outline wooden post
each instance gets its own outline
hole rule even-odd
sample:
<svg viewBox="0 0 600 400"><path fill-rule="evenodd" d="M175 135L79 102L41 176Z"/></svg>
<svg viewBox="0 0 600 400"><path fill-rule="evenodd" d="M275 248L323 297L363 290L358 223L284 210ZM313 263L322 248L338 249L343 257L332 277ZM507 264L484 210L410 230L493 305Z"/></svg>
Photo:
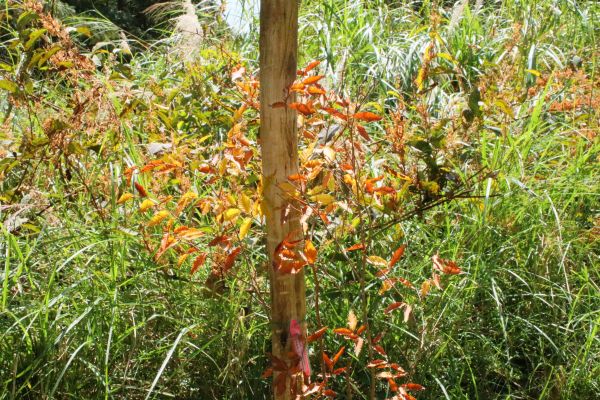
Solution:
<svg viewBox="0 0 600 400"><path fill-rule="evenodd" d="M291 233L293 241L303 238L299 219L300 215L296 205L290 202L285 196L279 185L287 181L287 177L298 172L297 125L296 111L285 107L270 107L273 103L286 101L287 90L296 78L297 64L298 22L298 0L261 0L260 19L260 101L261 105L260 118L260 137L263 171L263 209L266 219L267 241L271 297L272 347L272 354L290 366L292 362L290 355L289 325L292 319L298 321L305 333L305 287L304 274L301 270L298 274L283 274L274 269L274 254L278 245ZM274 389L276 400L291 399L290 390L279 393ZM279 371L274 371L274 380L279 375ZM293 101L293 97L288 97L288 103ZM287 388L291 384L288 379Z"/></svg>

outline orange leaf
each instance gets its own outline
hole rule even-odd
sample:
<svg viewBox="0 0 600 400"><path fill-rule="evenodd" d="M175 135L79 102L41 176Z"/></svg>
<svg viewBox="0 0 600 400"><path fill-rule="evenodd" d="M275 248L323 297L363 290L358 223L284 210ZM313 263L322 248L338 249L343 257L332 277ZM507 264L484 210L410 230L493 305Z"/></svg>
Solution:
<svg viewBox="0 0 600 400"><path fill-rule="evenodd" d="M307 103L308 104L293 102L295 103L290 103L288 107L296 110L306 116L312 115L315 111L316 111L312 105L313 104Z"/></svg>
<svg viewBox="0 0 600 400"><path fill-rule="evenodd" d="M321 75L315 75L317 76L308 77L303 80L302 83L306 85L314 84L315 83L322 79L325 76Z"/></svg>
<svg viewBox="0 0 600 400"><path fill-rule="evenodd" d="M293 83L295 84L291 85L289 90L292 92L301 92L305 89L305 85L302 83Z"/></svg>
<svg viewBox="0 0 600 400"><path fill-rule="evenodd" d="M334 365L335 365L341 356L344 352L345 348L345 346L342 346L334 356L332 359L333 366Z"/></svg>
<svg viewBox="0 0 600 400"><path fill-rule="evenodd" d="M361 250L365 249L365 245L360 243L359 243L357 244L356 244L347 248L346 251L352 251Z"/></svg>
<svg viewBox="0 0 600 400"><path fill-rule="evenodd" d="M369 122L378 121L382 119L382 117L375 114L371 112L361 112L354 114L354 118L358 120L363 120L361 121Z"/></svg>
<svg viewBox="0 0 600 400"><path fill-rule="evenodd" d="M203 265L205 261L207 256L206 253L201 253L201 254L197 256L194 260L190 273L192 275L194 275L200 267L201 266Z"/></svg>
<svg viewBox="0 0 600 400"><path fill-rule="evenodd" d="M345 336L349 336L354 335L354 332L351 330L347 328L337 328L333 330L334 333Z"/></svg>
<svg viewBox="0 0 600 400"><path fill-rule="evenodd" d="M418 391L425 390L425 387L419 384L415 383L407 383L402 385L401 385L404 389L414 391Z"/></svg>
<svg viewBox="0 0 600 400"><path fill-rule="evenodd" d="M313 264L316 262L317 256L317 251L316 249L310 240L306 240L305 242L305 246L304 253L309 264Z"/></svg>
<svg viewBox="0 0 600 400"><path fill-rule="evenodd" d="M280 102L276 102L270 105L271 108L282 108L286 107L286 103L282 101Z"/></svg>
<svg viewBox="0 0 600 400"><path fill-rule="evenodd" d="M348 116L332 108L328 107L323 107L324 112L325 111L329 114L335 117L337 117L345 121L348 119Z"/></svg>
<svg viewBox="0 0 600 400"><path fill-rule="evenodd" d="M304 68L304 72L306 73L309 72L318 66L321 62L322 61L316 60L315 60L311 62Z"/></svg>
<svg viewBox="0 0 600 400"><path fill-rule="evenodd" d="M407 246L403 244L394 252L391 259L389 263L389 267L393 267L400 259L403 255L406 247Z"/></svg>
<svg viewBox="0 0 600 400"><path fill-rule="evenodd" d="M328 327L322 327L322 328L318 330L314 333L311 335L307 337L306 341L309 343L313 342L317 340L323 336L328 329Z"/></svg>
<svg viewBox="0 0 600 400"><path fill-rule="evenodd" d="M337 396L337 393L334 391L330 389L327 389L323 391L323 394L328 397L330 397L332 398Z"/></svg>
<svg viewBox="0 0 600 400"><path fill-rule="evenodd" d="M322 354L322 358L325 363L329 369L332 369L334 364L332 360L329 358L327 354L323 352Z"/></svg>
<svg viewBox="0 0 600 400"><path fill-rule="evenodd" d="M325 95L326 93L327 92L323 89L319 87L315 86L309 86L308 90L307 88L309 94L318 95Z"/></svg>

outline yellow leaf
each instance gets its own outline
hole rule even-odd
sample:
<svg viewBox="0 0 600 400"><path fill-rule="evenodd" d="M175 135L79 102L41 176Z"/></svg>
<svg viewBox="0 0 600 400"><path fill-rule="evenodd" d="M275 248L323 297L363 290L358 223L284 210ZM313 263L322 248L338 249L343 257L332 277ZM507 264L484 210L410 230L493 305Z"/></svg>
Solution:
<svg viewBox="0 0 600 400"><path fill-rule="evenodd" d="M117 202L117 204L121 204L126 202L132 199L134 196L133 194L126 192L127 193L123 193L119 198Z"/></svg>
<svg viewBox="0 0 600 400"><path fill-rule="evenodd" d="M252 224L252 219L250 218L245 218L240 227L239 234L240 241L241 240L245 238L245 237L248 233Z"/></svg>
<svg viewBox="0 0 600 400"><path fill-rule="evenodd" d="M386 260L378 256L372 255L367 258L367 262L373 265L378 266L386 266L387 264Z"/></svg>
<svg viewBox="0 0 600 400"><path fill-rule="evenodd" d="M178 257L177 266L181 266L189 256L191 254L187 253L184 253Z"/></svg>
<svg viewBox="0 0 600 400"><path fill-rule="evenodd" d="M149 199L145 199L141 204L139 208L140 212L144 212L151 208L155 206L155 203L151 200Z"/></svg>
<svg viewBox="0 0 600 400"><path fill-rule="evenodd" d="M241 213L240 209L235 208L231 208L222 213L223 221L225 222L229 222L233 220L238 217Z"/></svg>
<svg viewBox="0 0 600 400"><path fill-rule="evenodd" d="M288 182L283 182L279 184L279 188L288 196L290 197L294 197L298 195L298 191L297 191L295 186L292 184Z"/></svg>
<svg viewBox="0 0 600 400"><path fill-rule="evenodd" d="M431 286L431 284L429 280L426 280L422 283L420 293L422 297L424 297L429 293Z"/></svg>
<svg viewBox="0 0 600 400"><path fill-rule="evenodd" d="M323 205L328 205L335 201L334 197L328 194L318 194L311 197L312 200L317 202Z"/></svg>
<svg viewBox="0 0 600 400"><path fill-rule="evenodd" d="M250 214L252 209L252 201L246 194L242 193L240 197L240 205L244 212L248 214Z"/></svg>
<svg viewBox="0 0 600 400"><path fill-rule="evenodd" d="M307 195L312 196L316 195L322 192L325 188L322 185L318 185L312 188L307 191Z"/></svg>
<svg viewBox="0 0 600 400"><path fill-rule="evenodd" d="M228 201L230 205L235 206L237 203L235 198L232 194L228 194L227 197L227 201Z"/></svg>
<svg viewBox="0 0 600 400"><path fill-rule="evenodd" d="M151 227L159 224L160 223L170 215L169 211L165 210L158 211L160 212L155 213L148 223L148 226Z"/></svg>

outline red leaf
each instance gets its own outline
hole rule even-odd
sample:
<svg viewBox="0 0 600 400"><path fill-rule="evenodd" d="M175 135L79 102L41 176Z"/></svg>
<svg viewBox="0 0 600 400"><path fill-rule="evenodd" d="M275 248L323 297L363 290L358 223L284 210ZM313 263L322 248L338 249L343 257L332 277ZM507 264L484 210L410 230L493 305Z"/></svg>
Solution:
<svg viewBox="0 0 600 400"><path fill-rule="evenodd" d="M134 185L136 189L141 197L147 197L148 195L146 190L142 185L137 182L134 182Z"/></svg>
<svg viewBox="0 0 600 400"><path fill-rule="evenodd" d="M224 244L229 242L229 237L225 235L221 235L216 237L210 242L208 244L209 247L215 246L220 244Z"/></svg>
<svg viewBox="0 0 600 400"><path fill-rule="evenodd" d="M354 114L354 118L358 120L363 120L361 121L369 122L378 121L382 119L382 117L375 114L371 112L361 112Z"/></svg>
<svg viewBox="0 0 600 400"><path fill-rule="evenodd" d="M316 341L324 335L328 329L328 327L322 327L322 328L318 330L314 333L311 335L307 337L306 341L309 343Z"/></svg>
<svg viewBox="0 0 600 400"><path fill-rule="evenodd" d="M370 141L371 139L366 130L362 125L357 124L356 127L358 131L358 132L365 140Z"/></svg>
<svg viewBox="0 0 600 400"><path fill-rule="evenodd" d="M406 304L403 302L394 302L387 307L384 312L386 315L399 308L404 306Z"/></svg>
<svg viewBox="0 0 600 400"><path fill-rule="evenodd" d="M332 372L333 375L339 375L343 373L347 370L347 367L340 367L342 368L338 368L333 371Z"/></svg>
<svg viewBox="0 0 600 400"><path fill-rule="evenodd" d="M237 247L232 250L228 255L225 260L223 266L223 273L227 272L232 267L234 263L236 258L241 251L242 249L241 247Z"/></svg>
<svg viewBox="0 0 600 400"><path fill-rule="evenodd" d="M330 389L327 389L323 391L323 394L328 397L330 397L332 398L337 396L337 393L334 391Z"/></svg>
<svg viewBox="0 0 600 400"><path fill-rule="evenodd" d="M443 259L436 254L432 257L433 265L434 269L446 274L456 275L461 273L461 270L454 261Z"/></svg>
<svg viewBox="0 0 600 400"><path fill-rule="evenodd" d="M389 263L389 266L392 267L398 262L403 255L406 247L407 246L403 244L394 252L391 259Z"/></svg>
<svg viewBox="0 0 600 400"><path fill-rule="evenodd" d="M387 355L384 349L379 345L374 345L373 348L376 352L383 356L385 356Z"/></svg>

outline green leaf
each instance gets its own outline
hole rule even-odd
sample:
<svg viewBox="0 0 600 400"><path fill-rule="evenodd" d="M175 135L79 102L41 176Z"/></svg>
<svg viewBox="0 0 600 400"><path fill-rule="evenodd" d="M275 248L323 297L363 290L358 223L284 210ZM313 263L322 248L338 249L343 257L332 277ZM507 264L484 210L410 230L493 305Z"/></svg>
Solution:
<svg viewBox="0 0 600 400"><path fill-rule="evenodd" d="M30 49L37 41L47 30L43 28L34 31L29 35L29 39L28 40L25 44L24 46L26 50Z"/></svg>
<svg viewBox="0 0 600 400"><path fill-rule="evenodd" d="M0 89L3 89L8 91L13 94L17 92L18 88L17 84L11 81L5 79L1 79L0 82Z"/></svg>

